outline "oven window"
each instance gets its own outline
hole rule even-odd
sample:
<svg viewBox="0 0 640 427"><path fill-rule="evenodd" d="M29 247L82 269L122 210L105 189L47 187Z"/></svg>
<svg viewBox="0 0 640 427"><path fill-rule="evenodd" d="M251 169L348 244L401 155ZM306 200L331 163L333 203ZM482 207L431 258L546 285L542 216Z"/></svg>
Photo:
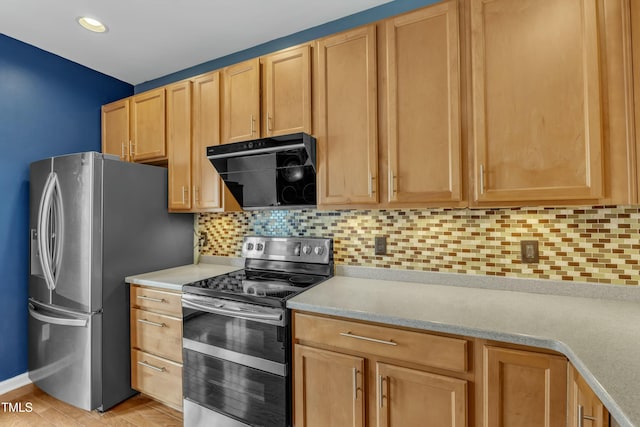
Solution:
<svg viewBox="0 0 640 427"><path fill-rule="evenodd" d="M188 309L184 309L183 330L183 338L242 354L285 364L286 359L287 331L285 327L273 325L242 319Z"/></svg>
<svg viewBox="0 0 640 427"><path fill-rule="evenodd" d="M288 402L287 395L287 377L275 375L196 352L185 348L183 354L183 387L185 397L196 403L218 412L237 419L253 426L278 427L287 425Z"/></svg>

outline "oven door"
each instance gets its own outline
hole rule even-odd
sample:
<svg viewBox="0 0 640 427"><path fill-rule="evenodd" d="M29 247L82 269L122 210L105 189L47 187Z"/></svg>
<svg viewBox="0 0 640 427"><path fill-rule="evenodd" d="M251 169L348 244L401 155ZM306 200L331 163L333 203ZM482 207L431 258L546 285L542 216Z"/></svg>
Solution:
<svg viewBox="0 0 640 427"><path fill-rule="evenodd" d="M220 299L183 294L183 393L186 400L229 418L228 425L236 425L234 421L253 426L287 426L290 419L289 365L287 361L288 345L288 324L285 310ZM185 419L190 416L187 405L185 409Z"/></svg>

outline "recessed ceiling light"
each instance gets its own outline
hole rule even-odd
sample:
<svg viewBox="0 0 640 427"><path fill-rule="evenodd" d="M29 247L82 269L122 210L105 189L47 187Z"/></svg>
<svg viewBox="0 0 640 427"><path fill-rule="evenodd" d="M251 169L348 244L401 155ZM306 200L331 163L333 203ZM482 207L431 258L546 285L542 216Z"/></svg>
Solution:
<svg viewBox="0 0 640 427"><path fill-rule="evenodd" d="M99 33L103 33L107 31L107 27L102 23L94 18L86 17L80 17L76 20L81 26L90 31Z"/></svg>

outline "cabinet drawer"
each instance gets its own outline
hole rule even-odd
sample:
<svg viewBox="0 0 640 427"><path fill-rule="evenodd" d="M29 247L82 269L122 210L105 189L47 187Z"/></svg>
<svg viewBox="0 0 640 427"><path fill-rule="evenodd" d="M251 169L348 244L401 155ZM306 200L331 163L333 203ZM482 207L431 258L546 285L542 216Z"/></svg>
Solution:
<svg viewBox="0 0 640 427"><path fill-rule="evenodd" d="M131 286L131 306L161 313L172 315L178 317L182 317L181 298L181 293L134 285L135 286Z"/></svg>
<svg viewBox="0 0 640 427"><path fill-rule="evenodd" d="M453 371L464 372L468 370L468 342L464 339L452 338L350 321L320 317L295 312L295 339L366 353Z"/></svg>
<svg viewBox="0 0 640 427"><path fill-rule="evenodd" d="M182 362L182 320L144 310L133 308L131 311L131 343L132 347L178 362Z"/></svg>
<svg viewBox="0 0 640 427"><path fill-rule="evenodd" d="M182 365L138 350L132 350L131 357L132 364L131 368L132 388L149 395L170 405L175 408L180 409L182 405Z"/></svg>

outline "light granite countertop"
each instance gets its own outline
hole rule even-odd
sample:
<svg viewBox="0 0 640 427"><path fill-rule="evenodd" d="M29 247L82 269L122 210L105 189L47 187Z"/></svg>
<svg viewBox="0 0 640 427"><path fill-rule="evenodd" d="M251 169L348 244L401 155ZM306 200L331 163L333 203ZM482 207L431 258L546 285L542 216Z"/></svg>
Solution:
<svg viewBox="0 0 640 427"><path fill-rule="evenodd" d="M125 282L132 284L155 287L172 290L181 291L183 285L211 277L228 273L242 268L241 266L213 264L209 263L200 263L172 268L141 274L126 277Z"/></svg>
<svg viewBox="0 0 640 427"><path fill-rule="evenodd" d="M387 280L356 277L336 276L290 299L287 304L289 308L368 321L468 336L550 349L565 354L589 384L621 426L640 426L640 305L638 301L547 294Z"/></svg>

